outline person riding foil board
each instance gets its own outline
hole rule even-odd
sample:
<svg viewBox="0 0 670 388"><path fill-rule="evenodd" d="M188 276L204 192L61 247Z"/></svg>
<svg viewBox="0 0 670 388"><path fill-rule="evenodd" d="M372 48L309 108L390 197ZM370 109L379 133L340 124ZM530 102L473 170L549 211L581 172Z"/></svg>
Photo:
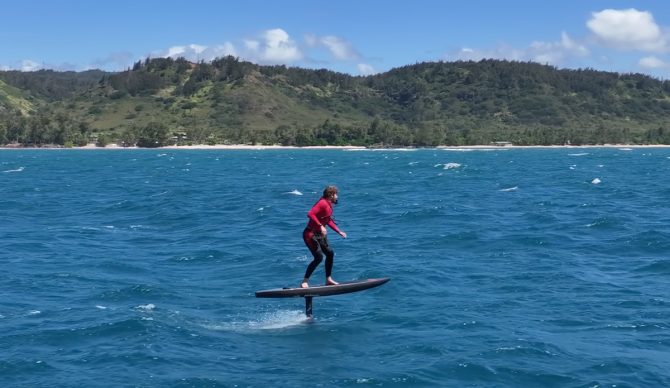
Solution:
<svg viewBox="0 0 670 388"><path fill-rule="evenodd" d="M306 245L313 256L313 261L310 262L306 270L304 278L301 284L302 289L309 287L309 279L316 268L322 261L325 254L325 263L326 285L335 285L340 284L332 279L332 272L334 261L334 252L328 243L326 226L329 227L343 238L347 238L347 234L339 229L332 218L333 210L333 205L338 203L338 190L336 186L328 186L324 189L322 197L318 200L307 214L309 219L306 227L303 232L303 239Z"/></svg>

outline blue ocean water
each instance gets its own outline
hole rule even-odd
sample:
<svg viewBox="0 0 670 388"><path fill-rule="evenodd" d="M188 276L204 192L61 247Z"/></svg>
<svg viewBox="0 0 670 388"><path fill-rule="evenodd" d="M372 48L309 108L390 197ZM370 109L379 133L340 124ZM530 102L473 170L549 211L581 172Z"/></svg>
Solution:
<svg viewBox="0 0 670 388"><path fill-rule="evenodd" d="M670 386L670 148L569 148L565 149L402 150L8 150L0 151L0 260L0 386L262 387L267 386L357 386L614 387ZM330 239L336 253L334 277L339 280L389 276L392 282L371 291L314 299L314 320L305 320L303 299L255 299L255 290L298 285L310 259L301 239L307 212L327 183L340 186L340 201L334 214L340 228L350 235L345 241L332 233ZM323 265L312 278L312 284L323 283Z"/></svg>

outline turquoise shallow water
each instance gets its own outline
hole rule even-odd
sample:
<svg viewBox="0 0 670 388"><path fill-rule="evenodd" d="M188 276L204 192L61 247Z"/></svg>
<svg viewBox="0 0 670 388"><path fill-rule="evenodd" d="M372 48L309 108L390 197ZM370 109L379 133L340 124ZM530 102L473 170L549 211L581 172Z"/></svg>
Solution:
<svg viewBox="0 0 670 388"><path fill-rule="evenodd" d="M249 151L123 150L0 150L0 224L2 272L0 279L0 383L4 386L132 386L151 387L376 386L625 387L670 386L670 149L579 148L476 151L423 150L411 151L279 150ZM314 299L315 319L307 323L302 299L255 299L254 290L298 285L309 259L301 238L307 211L327 183L337 184L342 192L334 216L349 238L330 237L336 252L335 276L338 280L390 276L392 282L368 292ZM323 266L316 271L313 283L323 282Z"/></svg>

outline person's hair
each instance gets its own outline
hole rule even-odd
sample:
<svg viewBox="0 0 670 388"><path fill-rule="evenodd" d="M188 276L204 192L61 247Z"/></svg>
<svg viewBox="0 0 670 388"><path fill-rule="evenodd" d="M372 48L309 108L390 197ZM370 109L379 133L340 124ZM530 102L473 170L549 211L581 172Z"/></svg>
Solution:
<svg viewBox="0 0 670 388"><path fill-rule="evenodd" d="M336 186L330 185L326 187L323 192L323 198L329 198L334 194L338 193L338 189Z"/></svg>

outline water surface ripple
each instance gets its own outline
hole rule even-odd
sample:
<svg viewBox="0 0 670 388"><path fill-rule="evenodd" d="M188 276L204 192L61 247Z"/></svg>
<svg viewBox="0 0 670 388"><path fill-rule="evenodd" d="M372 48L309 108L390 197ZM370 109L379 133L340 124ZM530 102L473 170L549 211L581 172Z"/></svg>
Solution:
<svg viewBox="0 0 670 388"><path fill-rule="evenodd" d="M460 152L442 149L353 151L335 150L192 151L182 150L0 150L0 201L3 274L0 278L0 381L3 386L139 386L143 387L322 386L408 386L611 387L670 386L670 148L583 148L577 149L524 149ZM302 299L254 299L254 290L298 284L309 259L300 237L307 211L328 182L340 186L341 202L335 209L335 219L350 238L330 237L336 252L335 277L341 280L387 276L394 279L383 287L357 294L315 299L315 321L305 321ZM323 282L323 267L316 271L313 283Z"/></svg>

